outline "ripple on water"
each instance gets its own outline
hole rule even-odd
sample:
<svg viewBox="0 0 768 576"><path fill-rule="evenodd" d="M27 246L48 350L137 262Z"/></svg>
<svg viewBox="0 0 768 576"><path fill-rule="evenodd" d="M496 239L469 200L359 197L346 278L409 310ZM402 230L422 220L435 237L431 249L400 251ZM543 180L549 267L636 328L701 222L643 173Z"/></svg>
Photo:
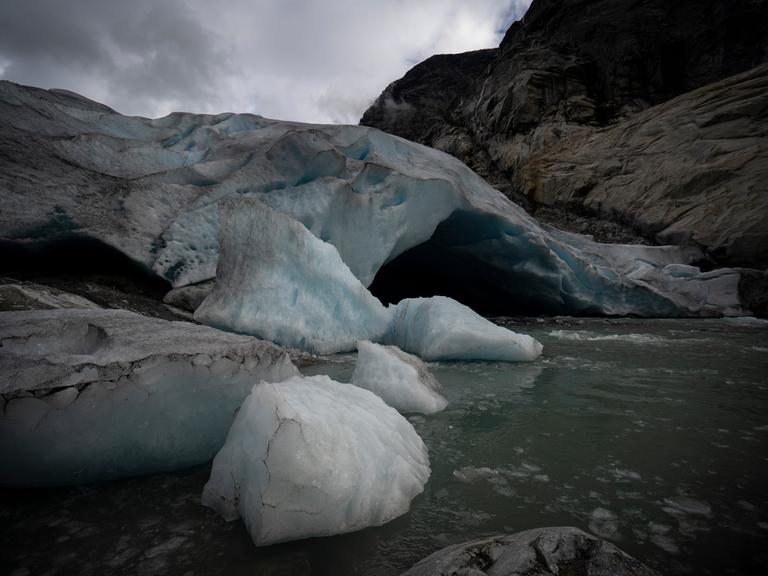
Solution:
<svg viewBox="0 0 768 576"><path fill-rule="evenodd" d="M664 503L668 505L662 508L666 512L673 515L690 514L709 517L712 513L711 507L708 503L684 496L673 496L675 497L665 498Z"/></svg>
<svg viewBox="0 0 768 576"><path fill-rule="evenodd" d="M600 334L588 331L554 330L548 333L548 336L559 339L573 341L602 342L627 342L637 344L665 344L672 341L663 337L656 335L636 333L616 334Z"/></svg>

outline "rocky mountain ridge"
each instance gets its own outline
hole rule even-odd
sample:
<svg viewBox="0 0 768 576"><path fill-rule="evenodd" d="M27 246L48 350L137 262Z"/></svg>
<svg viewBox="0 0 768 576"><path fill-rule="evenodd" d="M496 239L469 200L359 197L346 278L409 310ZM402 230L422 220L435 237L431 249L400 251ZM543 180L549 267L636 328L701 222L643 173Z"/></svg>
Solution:
<svg viewBox="0 0 768 576"><path fill-rule="evenodd" d="M431 57L391 84L365 113L360 122L437 148L456 156L539 219L569 230L591 234L603 241L694 244L703 248L716 265L768 266L767 254L768 190L764 172L768 162L768 93L765 89L768 68L759 65L768 59L768 32L761 22L768 20L768 1L733 2L718 0L676 2L615 0L535 0L524 18L511 26L498 49ZM661 164L640 153L650 150Z"/></svg>

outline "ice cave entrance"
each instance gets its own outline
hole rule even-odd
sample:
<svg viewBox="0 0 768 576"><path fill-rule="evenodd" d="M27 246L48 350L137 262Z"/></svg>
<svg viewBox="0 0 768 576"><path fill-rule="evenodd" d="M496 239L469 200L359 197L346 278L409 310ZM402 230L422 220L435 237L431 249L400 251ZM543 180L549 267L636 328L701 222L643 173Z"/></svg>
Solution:
<svg viewBox="0 0 768 576"><path fill-rule="evenodd" d="M545 262L535 262L536 255L527 250L521 241L517 251L511 251L510 246L519 232L510 229L507 222L492 215L466 211L456 211L438 226L429 240L404 252L381 267L368 289L385 304L396 303L405 298L441 295L453 298L485 316L554 314L564 312L559 308L560 294L552 291L556 287L543 285L541 278L531 277L531 267L548 267Z"/></svg>
<svg viewBox="0 0 768 576"><path fill-rule="evenodd" d="M160 298L171 289L171 284L143 264L133 259L124 253L100 240L85 235L67 234L44 240L29 242L18 242L11 240L0 240L0 261L3 265L0 274L18 276L23 279L50 277L81 280L85 279L105 282L127 292L133 292Z"/></svg>

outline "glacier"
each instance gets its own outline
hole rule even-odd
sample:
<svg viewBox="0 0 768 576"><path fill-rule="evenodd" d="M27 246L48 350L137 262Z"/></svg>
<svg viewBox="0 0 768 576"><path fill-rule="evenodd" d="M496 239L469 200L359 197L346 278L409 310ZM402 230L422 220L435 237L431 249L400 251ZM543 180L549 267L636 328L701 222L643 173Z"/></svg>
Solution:
<svg viewBox="0 0 768 576"><path fill-rule="evenodd" d="M412 499L421 492L430 474L427 449L409 422L372 393L352 385L335 382L326 376L292 377L280 383L262 383L255 386L240 408L224 445L214 459L210 478L202 493L202 503L216 511L229 521L242 518L255 544L260 546L297 539L343 533L381 525L407 512Z"/></svg>
<svg viewBox="0 0 768 576"><path fill-rule="evenodd" d="M386 403L402 413L414 413L431 414L443 410L448 403L441 393L441 387L438 381L429 371L426 365L415 356L408 354L393 346L386 346L366 341L360 341L357 345L358 353L351 383L356 386L369 390L381 398Z"/></svg>
<svg viewBox="0 0 768 576"><path fill-rule="evenodd" d="M79 484L177 469L209 461L223 445L236 411L256 381L281 381L299 373L286 352L269 343L186 322L171 322L120 310L83 308L0 312L0 485L37 486Z"/></svg>
<svg viewBox="0 0 768 576"><path fill-rule="evenodd" d="M281 345L301 349L317 354L329 354L354 350L359 340L382 341L429 360L479 360L522 361L533 360L541 354L542 346L534 339L495 325L458 302L440 296L424 299L407 299L394 306L386 307L364 287L344 262L335 246L317 237L300 222L270 208L257 198L226 198L220 204L222 228L222 244L215 285L195 313L195 320L215 327L254 335Z"/></svg>
<svg viewBox="0 0 768 576"><path fill-rule="evenodd" d="M334 246L347 267L363 286L370 287L382 269L420 248L426 256L420 262L428 273L446 275L443 291L460 284L469 292L479 292L501 313L593 314L655 316L697 316L744 315L738 289L741 273L737 268L703 272L694 264L704 257L697 247L610 246L540 224L459 161L444 153L366 127L313 125L272 120L248 114L201 115L176 113L157 119L125 117L104 106L68 92L39 90L0 80L0 168L4 203L0 218L0 247L8 254L32 245L42 249L69 236L83 237L112 246L179 288L215 278L221 251L220 237L227 236L220 217L220 204L227 198L251 197L298 222L318 238Z"/></svg>

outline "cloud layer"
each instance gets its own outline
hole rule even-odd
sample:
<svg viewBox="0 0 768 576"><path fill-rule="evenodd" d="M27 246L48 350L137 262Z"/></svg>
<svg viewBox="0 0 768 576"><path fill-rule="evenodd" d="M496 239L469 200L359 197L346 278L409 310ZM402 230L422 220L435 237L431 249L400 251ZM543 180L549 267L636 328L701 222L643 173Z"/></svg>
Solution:
<svg viewBox="0 0 768 576"><path fill-rule="evenodd" d="M123 113L155 117L177 110L197 112L250 112L276 118L315 122L356 123L363 111L388 83L401 76L414 64L435 53L457 52L496 46L510 23L522 16L531 0L300 0L228 0L221 2L198 0L5 0L0 16L0 78L34 86L66 88L107 104Z"/></svg>

